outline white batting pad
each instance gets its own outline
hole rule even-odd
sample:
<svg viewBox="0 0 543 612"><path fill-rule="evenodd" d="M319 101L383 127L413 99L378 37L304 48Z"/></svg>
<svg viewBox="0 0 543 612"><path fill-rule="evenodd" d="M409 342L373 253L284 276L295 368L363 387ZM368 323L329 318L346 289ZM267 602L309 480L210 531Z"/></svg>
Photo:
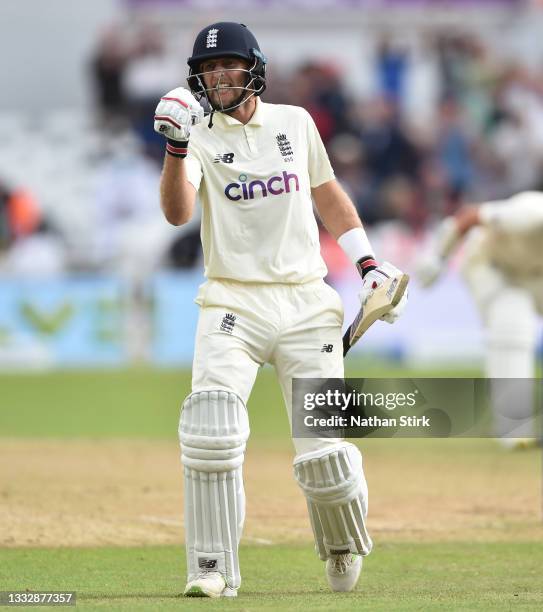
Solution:
<svg viewBox="0 0 543 612"><path fill-rule="evenodd" d="M185 488L185 527L188 570L188 581L194 580L202 571L222 572L230 589L238 589L241 583L238 556L238 547L245 516L245 499L242 476L242 467L246 442L249 435L249 427L247 411L243 402L236 394L224 391L204 391L191 394L184 402L179 425L179 435L182 448L181 460L184 466Z"/></svg>
<svg viewBox="0 0 543 612"><path fill-rule="evenodd" d="M311 522L315 538L317 553L322 560L326 560L333 554L342 554L350 552L367 556L372 550L372 542L365 525L367 510L368 491L363 471L361 454L353 444L345 442L330 447L297 456L294 462L295 477L306 497Z"/></svg>

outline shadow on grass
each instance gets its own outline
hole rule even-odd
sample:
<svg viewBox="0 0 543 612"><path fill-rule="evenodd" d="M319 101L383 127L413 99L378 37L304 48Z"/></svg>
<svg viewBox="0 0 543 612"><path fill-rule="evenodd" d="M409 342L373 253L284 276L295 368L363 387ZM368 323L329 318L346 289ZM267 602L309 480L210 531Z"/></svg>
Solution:
<svg viewBox="0 0 543 612"><path fill-rule="evenodd" d="M85 594L77 594L77 601L79 602L83 601L106 600L117 600L146 599L174 599L183 597L182 593L120 593L115 594L107 593L89 593Z"/></svg>
<svg viewBox="0 0 543 612"><path fill-rule="evenodd" d="M329 596L337 598L338 594L324 588L317 590L283 590L279 593L275 593L251 590L252 591L240 590L238 597L220 598L222 601L229 600L239 601L249 597L254 597L263 600L271 600L282 599L286 597L297 597L302 596L305 598ZM107 593L97 593L77 594L77 601L116 600L155 599L180 599L184 601L193 601L196 599L209 599L207 598L184 598L182 591L176 594L172 593L119 593L115 594ZM363 595L364 591L355 591L348 593L341 593L340 597L354 597Z"/></svg>

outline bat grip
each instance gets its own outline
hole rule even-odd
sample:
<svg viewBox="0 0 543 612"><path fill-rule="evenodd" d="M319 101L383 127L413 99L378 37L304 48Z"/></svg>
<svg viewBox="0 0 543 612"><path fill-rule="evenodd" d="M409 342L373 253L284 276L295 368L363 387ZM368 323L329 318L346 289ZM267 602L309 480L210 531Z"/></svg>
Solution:
<svg viewBox="0 0 543 612"><path fill-rule="evenodd" d="M352 324L351 324L345 333L343 337L343 357L345 357L351 347L350 342L350 337Z"/></svg>

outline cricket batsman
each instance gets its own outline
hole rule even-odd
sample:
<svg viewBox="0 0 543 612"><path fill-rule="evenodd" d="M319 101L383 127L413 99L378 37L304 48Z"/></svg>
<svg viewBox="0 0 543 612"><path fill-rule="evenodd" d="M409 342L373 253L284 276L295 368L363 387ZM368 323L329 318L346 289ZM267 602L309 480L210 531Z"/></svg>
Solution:
<svg viewBox="0 0 543 612"><path fill-rule="evenodd" d="M482 318L486 337L485 371L488 378L497 379L491 397L495 434L506 447L518 448L535 445L533 418L533 385L530 380L521 386L507 385L505 379L533 379L536 375L537 317L543 313L543 192L527 191L502 201L493 201L482 204L465 206L453 217L445 218L438 229L433 251L422 257L418 264L418 278L423 286L431 286L446 267L448 258L469 232L462 264L462 273ZM507 388L520 390L523 395L507 393Z"/></svg>
<svg viewBox="0 0 543 612"><path fill-rule="evenodd" d="M197 35L189 64L188 90L179 87L164 95L156 108L155 129L166 137L166 152L161 182L161 206L167 220L174 225L185 224L192 216L197 194L202 207L201 235L207 281L201 286L196 301L200 308L194 353L191 394L184 400L179 427L184 472L186 544L188 575L185 595L204 597L236 596L241 582L238 549L244 521L245 505L242 470L249 427L246 405L259 367L268 362L275 367L291 419L293 377L340 378L344 375L342 341L343 306L337 293L322 280L327 271L321 256L312 199L325 226L357 266L362 278L361 298L363 305L398 269L386 262L379 266L352 202L336 181L324 147L312 119L302 107L264 103L259 99L266 86L266 60L252 32L242 23L221 22L208 26ZM373 549L366 525L368 494L359 449L342 439L295 439L294 475L306 498L319 557L326 562L326 574L332 591L352 591L361 572L362 558ZM406 296L384 316L390 323L396 319L405 303ZM200 100L210 109L206 121Z"/></svg>

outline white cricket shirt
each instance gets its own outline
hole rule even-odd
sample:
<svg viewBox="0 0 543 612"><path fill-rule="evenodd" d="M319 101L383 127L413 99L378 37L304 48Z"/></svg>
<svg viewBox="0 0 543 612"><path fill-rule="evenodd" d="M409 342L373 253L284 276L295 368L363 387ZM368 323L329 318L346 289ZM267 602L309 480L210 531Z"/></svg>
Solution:
<svg viewBox="0 0 543 612"><path fill-rule="evenodd" d="M214 113L213 128L209 128L207 118L192 129L188 154L185 161L188 179L198 191L202 209L202 224L201 231L206 277L228 279L244 282L287 283L303 283L324 277L328 271L321 257L317 224L313 213L311 189L333 179L334 174L316 126L307 111L300 107L264 103L257 98L256 111L246 125L223 113Z"/></svg>
<svg viewBox="0 0 543 612"><path fill-rule="evenodd" d="M515 276L524 276L543 275L543 192L522 192L504 201L489 202L480 206L480 215L483 226L487 229L485 238L481 244L482 251L492 262L505 272Z"/></svg>

